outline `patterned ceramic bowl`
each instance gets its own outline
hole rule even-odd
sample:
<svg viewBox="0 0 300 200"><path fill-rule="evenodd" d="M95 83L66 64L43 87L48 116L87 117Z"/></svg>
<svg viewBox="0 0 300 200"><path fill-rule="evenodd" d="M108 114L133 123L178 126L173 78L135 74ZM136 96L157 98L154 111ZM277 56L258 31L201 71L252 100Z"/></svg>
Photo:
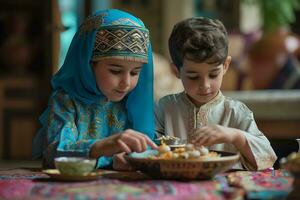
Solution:
<svg viewBox="0 0 300 200"><path fill-rule="evenodd" d="M161 137L156 139L158 142L159 140L159 143L160 145L165 144L170 146L171 145L183 145L187 142L186 141L181 139L177 137L171 136L163 136Z"/></svg>
<svg viewBox="0 0 300 200"><path fill-rule="evenodd" d="M196 179L209 179L215 176L216 174L221 173L231 168L239 159L239 155L237 154L225 152L215 151L221 155L221 157L204 158L186 159L153 159L148 157L150 156L157 155L158 152L155 150L148 150L141 153L132 153L125 156L125 157L134 169L141 171L145 173L154 178L173 179L189 180Z"/></svg>
<svg viewBox="0 0 300 200"><path fill-rule="evenodd" d="M83 175L87 174L91 172L95 169L96 163L96 159L83 158L79 157L58 157L56 158L55 159L55 165L56 167L60 172L61 173L65 175Z"/></svg>
<svg viewBox="0 0 300 200"><path fill-rule="evenodd" d="M181 139L177 137L171 136L162 136L162 137L155 139L158 141L159 145L165 144L169 146L171 149L172 150L177 149L175 148L185 147L186 143L186 140Z"/></svg>

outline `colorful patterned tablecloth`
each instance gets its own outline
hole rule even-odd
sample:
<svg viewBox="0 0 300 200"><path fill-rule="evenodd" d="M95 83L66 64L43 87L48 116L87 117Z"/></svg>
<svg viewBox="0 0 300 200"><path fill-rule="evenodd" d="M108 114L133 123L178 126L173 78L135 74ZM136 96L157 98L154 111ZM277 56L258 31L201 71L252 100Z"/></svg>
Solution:
<svg viewBox="0 0 300 200"><path fill-rule="evenodd" d="M228 185L242 188L246 191L245 194L248 199L285 199L291 191L293 189L292 185L293 183L293 179L288 172L284 171L279 171L267 170L263 172L240 171L229 173L227 176Z"/></svg>
<svg viewBox="0 0 300 200"><path fill-rule="evenodd" d="M210 200L217 199L243 199L244 195L249 199L253 198L264 197L268 198L279 199L288 194L292 188L292 179L288 174L278 171L274 174L267 172L238 172L228 173L217 176L214 180L202 181L191 181L187 182L181 181L159 180L152 180L142 174L134 172L117 172L101 171L104 173L97 180L84 182L62 182L51 179L45 174L36 170L18 169L0 171L0 199L103 199L122 200L127 199L131 200L140 199L146 200L151 199L167 200L172 199L201 199ZM258 187L260 192L264 192L270 194L267 196L255 196L253 192L257 192ZM281 191L280 197L275 191Z"/></svg>

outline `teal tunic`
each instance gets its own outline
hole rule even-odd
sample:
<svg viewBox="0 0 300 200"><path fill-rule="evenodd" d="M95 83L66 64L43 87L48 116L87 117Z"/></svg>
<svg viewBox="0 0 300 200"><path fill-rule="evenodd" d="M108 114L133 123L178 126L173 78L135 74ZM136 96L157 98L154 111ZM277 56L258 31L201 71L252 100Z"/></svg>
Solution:
<svg viewBox="0 0 300 200"><path fill-rule="evenodd" d="M51 112L49 112L47 134L47 143L43 153L44 161L47 167L53 167L54 165L53 161L56 156L72 156L89 157L89 153L92 146L96 141L107 137L113 134L118 133L129 127L127 117L126 110L123 102L110 102L104 97L95 103L88 105L70 97L69 95L62 90L58 90L50 99L50 106ZM108 166L111 162L111 158L107 157L101 157L98 161L98 167L102 168Z"/></svg>

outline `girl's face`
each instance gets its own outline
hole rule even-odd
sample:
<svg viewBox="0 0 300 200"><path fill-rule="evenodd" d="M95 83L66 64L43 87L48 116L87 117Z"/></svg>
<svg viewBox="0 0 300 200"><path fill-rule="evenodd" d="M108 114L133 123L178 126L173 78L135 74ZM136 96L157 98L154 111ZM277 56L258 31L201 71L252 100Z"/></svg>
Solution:
<svg viewBox="0 0 300 200"><path fill-rule="evenodd" d="M197 106L200 106L208 102L215 97L220 89L222 82L223 77L227 70L231 60L231 56L228 56L224 63L220 65L216 66L210 64L202 63L198 63L185 59L179 73L175 66L172 67L177 75L177 77L181 79L186 92L191 101Z"/></svg>
<svg viewBox="0 0 300 200"><path fill-rule="evenodd" d="M93 68L97 84L98 87L101 91L109 100L114 101L119 101L123 99L130 91L134 89L137 84L141 69L143 63L139 62L128 61L117 59L106 59L93 63Z"/></svg>

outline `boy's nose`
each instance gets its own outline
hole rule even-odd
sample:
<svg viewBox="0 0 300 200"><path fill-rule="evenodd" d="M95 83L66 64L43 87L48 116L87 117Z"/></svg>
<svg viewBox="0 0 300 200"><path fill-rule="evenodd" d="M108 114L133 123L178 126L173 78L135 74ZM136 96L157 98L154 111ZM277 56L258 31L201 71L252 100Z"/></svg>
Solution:
<svg viewBox="0 0 300 200"><path fill-rule="evenodd" d="M205 78L201 80L200 79L199 88L199 89L204 90L209 88L210 86L209 80Z"/></svg>

